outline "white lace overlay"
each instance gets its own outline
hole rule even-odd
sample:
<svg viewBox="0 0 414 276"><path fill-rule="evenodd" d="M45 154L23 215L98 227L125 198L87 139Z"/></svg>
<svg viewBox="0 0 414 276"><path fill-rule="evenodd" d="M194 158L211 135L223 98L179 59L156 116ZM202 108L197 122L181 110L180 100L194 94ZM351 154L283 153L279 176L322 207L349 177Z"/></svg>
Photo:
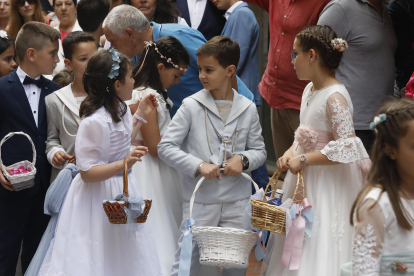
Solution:
<svg viewBox="0 0 414 276"><path fill-rule="evenodd" d="M380 270L380 257L375 257L372 255L376 252L375 249L377 245L376 241L377 237L373 235L374 231L373 227L369 223L367 226L362 228L361 234L356 235L354 240L353 259L353 275L357 276L378 275Z"/></svg>
<svg viewBox="0 0 414 276"><path fill-rule="evenodd" d="M337 212L335 216L335 220L333 222L332 220L331 229L332 229L335 240L338 244L338 250L341 251L342 251L342 239L344 235L345 231L344 229L345 223L344 221L339 221L339 212Z"/></svg>
<svg viewBox="0 0 414 276"><path fill-rule="evenodd" d="M369 158L368 154L361 140L357 137L351 137L353 138L341 139L334 141L329 142L321 151L322 154L326 156L329 160L342 163L349 163L367 158Z"/></svg>
<svg viewBox="0 0 414 276"><path fill-rule="evenodd" d="M355 136L354 128L352 118L352 112L345 97L340 93L336 92L327 97L326 110L327 119L330 120L333 134L335 141L330 142L322 149L321 153L325 155L329 160L342 163L349 163L364 159L369 157L365 149L361 140Z"/></svg>
<svg viewBox="0 0 414 276"><path fill-rule="evenodd" d="M57 272L52 269L49 262L49 264L44 264L39 271L39 272L38 276L65 276L67 275L63 272Z"/></svg>

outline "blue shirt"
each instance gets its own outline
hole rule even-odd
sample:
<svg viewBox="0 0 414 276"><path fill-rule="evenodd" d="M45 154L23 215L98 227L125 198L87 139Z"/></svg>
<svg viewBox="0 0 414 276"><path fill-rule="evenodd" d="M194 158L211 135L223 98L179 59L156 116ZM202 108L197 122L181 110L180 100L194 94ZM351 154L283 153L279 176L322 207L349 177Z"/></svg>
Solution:
<svg viewBox="0 0 414 276"><path fill-rule="evenodd" d="M199 79L196 51L207 41L200 32L191 28L177 24L158 24L154 22L150 22L153 28L153 40L156 41L161 37L170 36L177 38L187 50L190 56L190 63L187 71L180 79L179 84L174 85L170 88L167 89L168 95L174 105L170 110L171 117L174 115L180 106L182 101L187 97L203 89L205 89ZM252 93L241 80L237 77L238 93L253 101L254 98ZM138 55L131 59L133 67L139 59L140 55Z"/></svg>
<svg viewBox="0 0 414 276"><path fill-rule="evenodd" d="M229 38L238 42L240 49L240 60L236 72L237 74L243 82L254 95L254 101L256 105L262 105L262 99L258 87L260 80L258 64L258 53L259 31L259 27L255 15L248 7L248 3L240 3L233 11L230 15L225 25L221 35L229 37Z"/></svg>

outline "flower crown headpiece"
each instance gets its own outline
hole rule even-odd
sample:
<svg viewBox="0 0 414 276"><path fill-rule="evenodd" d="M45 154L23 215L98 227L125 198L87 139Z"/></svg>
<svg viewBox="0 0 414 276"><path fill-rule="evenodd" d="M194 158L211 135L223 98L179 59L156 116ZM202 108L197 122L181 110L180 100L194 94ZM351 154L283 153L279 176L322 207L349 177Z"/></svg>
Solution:
<svg viewBox="0 0 414 276"><path fill-rule="evenodd" d="M374 117L374 121L370 123L370 128L371 130L375 130L378 125L383 122L386 121L387 116L384 113Z"/></svg>
<svg viewBox="0 0 414 276"><path fill-rule="evenodd" d="M110 47L108 51L112 55L112 59L113 63L109 74L108 77L112 79L114 79L119 75L120 61L121 63L120 54L114 47Z"/></svg>
<svg viewBox="0 0 414 276"><path fill-rule="evenodd" d="M8 35L6 31L2 30L0 32L0 38L4 39L8 39Z"/></svg>
<svg viewBox="0 0 414 276"><path fill-rule="evenodd" d="M340 52L344 52L347 48L348 50L348 45L346 41L344 39L338 38L336 38L331 40L331 44L334 50L338 50Z"/></svg>
<svg viewBox="0 0 414 276"><path fill-rule="evenodd" d="M188 69L182 68L172 62L171 58L168 58L160 53L157 47L155 42L148 41L144 41L145 45L146 52L142 63L135 76L140 72L145 62L146 57L150 46L154 46L155 47L155 51L160 55L160 57L164 59L174 67L174 68L179 69L184 73L188 71L186 70Z"/></svg>

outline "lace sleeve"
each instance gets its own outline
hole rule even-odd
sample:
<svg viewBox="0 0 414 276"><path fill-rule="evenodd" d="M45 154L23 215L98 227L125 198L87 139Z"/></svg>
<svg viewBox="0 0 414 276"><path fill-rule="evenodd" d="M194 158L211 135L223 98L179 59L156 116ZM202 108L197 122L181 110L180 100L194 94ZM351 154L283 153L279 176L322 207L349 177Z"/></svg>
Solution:
<svg viewBox="0 0 414 276"><path fill-rule="evenodd" d="M329 160L342 163L349 163L367 158L369 158L368 154L365 149L362 142L355 134L352 117L352 113L344 96L338 92L330 95L327 101L326 109L328 122L330 121L335 141L329 142L321 151Z"/></svg>
<svg viewBox="0 0 414 276"><path fill-rule="evenodd" d="M88 171L91 167L109 163L110 134L109 126L107 122L101 119L92 117L88 117L83 119L79 127L75 143L76 163L79 170L84 171Z"/></svg>
<svg viewBox="0 0 414 276"><path fill-rule="evenodd" d="M378 205L374 199L367 199L360 208L359 213L359 221L358 223L354 217L355 225L355 229L353 243L353 252L352 271L354 276L376 276L380 275L381 255L384 240L385 230L385 222L382 210L379 204Z"/></svg>

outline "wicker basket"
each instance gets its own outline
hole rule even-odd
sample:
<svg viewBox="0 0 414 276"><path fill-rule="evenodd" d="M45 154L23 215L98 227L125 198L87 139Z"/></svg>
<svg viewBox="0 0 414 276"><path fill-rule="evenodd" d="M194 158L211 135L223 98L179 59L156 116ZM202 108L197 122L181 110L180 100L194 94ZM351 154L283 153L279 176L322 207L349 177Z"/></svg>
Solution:
<svg viewBox="0 0 414 276"><path fill-rule="evenodd" d="M36 159L36 151L35 146L30 136L23 132L11 132L5 136L1 141L0 146L0 166L5 177L11 184L14 191L18 191L29 188L34 186L35 176L37 171L35 167ZM27 169L31 172L20 174L10 175L6 170L1 158L1 146L10 138L16 134L23 135L27 137L32 145L33 155L33 160L32 162L25 160L14 164L7 167L9 169L18 169L21 165Z"/></svg>
<svg viewBox="0 0 414 276"><path fill-rule="evenodd" d="M251 222L253 227L264 230L284 235L286 235L286 212L281 208L277 206L269 204L266 200L266 195L267 191L271 188L272 200L276 190L276 186L278 179L280 175L280 172L276 171L270 180L267 186L263 196L262 200L251 200L252 210ZM304 197L305 190L303 178L301 171L297 172L297 181L294 194L292 200L295 203L301 203Z"/></svg>
<svg viewBox="0 0 414 276"><path fill-rule="evenodd" d="M127 224L127 215L123 206L128 207L128 203L123 201L112 200L114 201L103 201L103 207L105 212L108 217L110 224ZM152 200L144 200L145 204L145 208L143 213L137 219L137 223L145 223L152 204ZM125 168L123 178L124 187L123 185L123 191L126 197L129 197L128 188L128 177L127 173L128 171L127 164L127 160L128 159L124 158L124 164Z"/></svg>
<svg viewBox="0 0 414 276"><path fill-rule="evenodd" d="M257 233L254 231L244 230L233 228L216 227L202 226L198 227L194 225L192 227L192 231L198 243L200 254L199 262L203 265L216 266L229 269L230 268L247 268L249 264L248 258L251 250L254 244L257 240ZM192 211L196 192L205 178L203 176L197 184L190 200L190 217L192 217ZM257 191L259 188L249 175L242 173L242 175L253 183Z"/></svg>

